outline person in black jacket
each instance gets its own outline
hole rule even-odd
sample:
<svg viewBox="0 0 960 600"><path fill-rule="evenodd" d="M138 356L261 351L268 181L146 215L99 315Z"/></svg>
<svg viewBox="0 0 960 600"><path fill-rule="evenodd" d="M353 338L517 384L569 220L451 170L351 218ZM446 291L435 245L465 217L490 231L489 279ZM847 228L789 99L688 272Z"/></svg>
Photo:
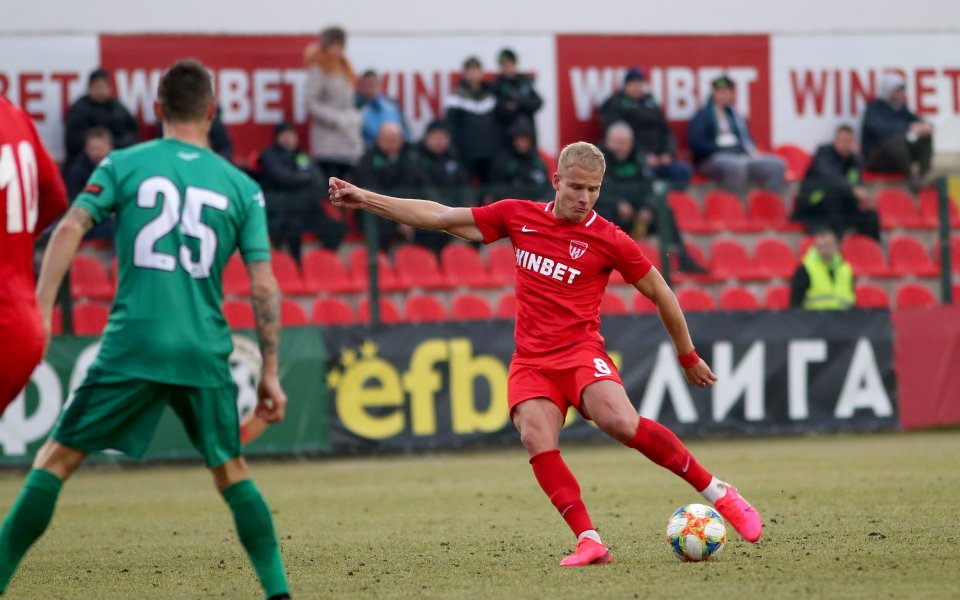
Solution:
<svg viewBox="0 0 960 600"><path fill-rule="evenodd" d="M452 94L445 99L446 116L452 136L453 143L462 162L470 177L478 179L481 184L488 184L493 160L500 149L503 135L496 113L496 98L490 86L484 82L481 64L477 58L471 57L464 62L462 78Z"/></svg>
<svg viewBox="0 0 960 600"><path fill-rule="evenodd" d="M843 125L837 128L832 144L824 144L818 148L802 182L792 219L803 223L808 233L825 226L833 229L839 239L846 232L851 230L880 240L880 223L874 199L862 184L862 160L856 153L854 132L850 126Z"/></svg>
<svg viewBox="0 0 960 600"><path fill-rule="evenodd" d="M89 74L87 94L75 101L68 110L65 120L66 164L70 164L83 150L86 140L86 132L93 127L104 127L112 133L114 148L123 148L138 142L140 137L139 126L133 116L115 96L109 72L103 69L98 69Z"/></svg>
<svg viewBox="0 0 960 600"><path fill-rule="evenodd" d="M100 125L87 129L83 150L74 160L65 167L63 175L70 203L81 193L96 168L114 148L112 135L109 129ZM114 236L115 224L113 214L96 225L84 236L84 240L101 240L112 243Z"/></svg>
<svg viewBox="0 0 960 600"><path fill-rule="evenodd" d="M448 206L472 206L476 204L475 189L469 185L469 178L457 157L451 143L451 137L446 123L441 120L434 120L428 125L421 141L415 148L418 158L419 170L423 180L424 190L421 196ZM416 242L438 252L453 239L446 232L417 229L414 234Z"/></svg>
<svg viewBox="0 0 960 600"><path fill-rule="evenodd" d="M625 75L623 88L609 97L599 109L598 115L604 135L613 123L626 122L632 129L636 147L645 156L645 164L656 178L668 180L673 188L682 190L688 187L692 174L692 168L688 163L676 160L676 140L663 112L650 92L643 71L636 68L630 68Z"/></svg>
<svg viewBox="0 0 960 600"><path fill-rule="evenodd" d="M532 78L519 72L517 68L517 57L515 51L505 47L499 54L498 61L501 69L500 73L494 80L491 86L496 96L496 113L501 129L505 133L504 144L510 144L509 134L510 128L520 120L528 121L533 130L533 139L536 146L535 113L542 108L543 102L541 98L534 88Z"/></svg>
<svg viewBox="0 0 960 600"><path fill-rule="evenodd" d="M419 166L419 157L412 146L404 141L402 126L396 123L388 122L381 125L373 147L367 150L361 157L355 171L356 185L378 192L394 196L415 197L422 191L424 182ZM371 215L378 222L380 248L386 250L396 241L414 241L414 231L412 227L398 225L395 221Z"/></svg>
<svg viewBox="0 0 960 600"><path fill-rule="evenodd" d="M779 194L785 183L786 164L779 157L760 153L752 140L745 117L734 109L735 93L733 81L724 74L712 81L712 94L707 103L694 115L688 126L688 142L698 170L704 175L716 181L725 189L737 194L745 192L748 184L752 183Z"/></svg>
<svg viewBox="0 0 960 600"><path fill-rule="evenodd" d="M343 240L347 228L343 221L327 214L320 202L324 197L326 182L322 172L299 146L299 136L292 123L282 122L275 127L274 143L261 153L258 160L260 181L265 197L269 228L275 247L285 242L291 255L299 262L301 255L301 239L304 232L311 231L315 233L323 246L335 250Z"/></svg>
<svg viewBox="0 0 960 600"><path fill-rule="evenodd" d="M600 215L612 222L633 237L638 239L657 234L664 230L656 209L653 186L654 178L644 154L636 149L631 126L625 122L614 122L608 127L601 150L606 160L606 166L601 193L595 208ZM686 252L682 237L671 208L666 206L668 217L665 227L670 239L670 247L678 256L678 270L687 273L706 273L705 269Z"/></svg>
<svg viewBox="0 0 960 600"><path fill-rule="evenodd" d="M495 187L494 192L496 199L507 197L537 199L549 199L553 192L547 166L539 153L534 140L534 127L527 119L521 118L512 125L509 132L510 146L498 154L492 168L491 180Z"/></svg>
<svg viewBox="0 0 960 600"><path fill-rule="evenodd" d="M932 126L906 107L905 81L902 76L894 73L887 73L882 76L878 97L868 104L864 113L861 135L862 150L866 160L866 168L871 171L903 174L916 187L922 185L931 167L933 150Z"/></svg>

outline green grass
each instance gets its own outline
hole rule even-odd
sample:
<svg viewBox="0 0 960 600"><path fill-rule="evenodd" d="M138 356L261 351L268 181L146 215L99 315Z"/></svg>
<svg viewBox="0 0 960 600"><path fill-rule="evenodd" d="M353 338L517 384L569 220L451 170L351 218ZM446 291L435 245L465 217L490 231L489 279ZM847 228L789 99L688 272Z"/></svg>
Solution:
<svg viewBox="0 0 960 600"><path fill-rule="evenodd" d="M960 433L949 432L694 442L690 447L707 467L738 485L766 518L765 538L752 547L730 532L726 549L714 563L681 564L673 558L662 536L666 519L677 506L700 498L680 480L620 446L570 446L564 455L582 484L586 503L614 557L613 565L563 571L556 563L573 547L573 537L537 486L521 449L408 457L337 459L306 462L254 463L255 477L273 508L295 597L444 598L678 598L711 595L733 598L885 598L950 597L960 583L955 553L960 535L953 522L960 509ZM229 514L200 466L135 469L90 469L79 473L65 488L49 532L28 555L7 592L12 598L260 598L259 587L235 536ZM4 512L13 500L23 478L10 472L0 475L0 495Z"/></svg>

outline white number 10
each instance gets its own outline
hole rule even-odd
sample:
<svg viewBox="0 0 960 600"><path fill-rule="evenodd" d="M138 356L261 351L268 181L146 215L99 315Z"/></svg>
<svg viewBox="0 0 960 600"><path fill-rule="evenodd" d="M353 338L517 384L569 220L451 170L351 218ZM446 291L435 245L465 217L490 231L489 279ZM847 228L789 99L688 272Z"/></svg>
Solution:
<svg viewBox="0 0 960 600"><path fill-rule="evenodd" d="M16 155L12 144L3 144L0 148L0 189L7 189L6 213L7 218L6 229L8 233L34 232L39 213L38 196L38 166L33 146L28 141L22 141L18 144ZM26 212L24 216L24 200Z"/></svg>
<svg viewBox="0 0 960 600"><path fill-rule="evenodd" d="M133 261L135 266L166 271L175 271L178 259L185 270L195 279L208 278L215 257L218 241L215 230L201 221L201 215L204 205L223 212L228 206L228 197L210 190L194 187L187 187L184 197L182 216L180 212L180 193L174 183L167 178L158 176L145 179L138 188L137 205L142 208L154 208L158 201L162 202L161 212L143 227L136 236ZM182 234L200 240L199 259L194 262L190 248L180 245L179 257L157 251L155 247L158 241L172 231L179 224Z"/></svg>

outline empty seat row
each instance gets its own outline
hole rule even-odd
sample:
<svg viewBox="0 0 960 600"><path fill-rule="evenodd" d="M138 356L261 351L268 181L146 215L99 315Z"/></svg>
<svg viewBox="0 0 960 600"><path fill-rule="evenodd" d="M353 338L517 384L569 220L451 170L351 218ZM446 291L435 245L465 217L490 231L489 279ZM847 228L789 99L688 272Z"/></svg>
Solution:
<svg viewBox="0 0 960 600"><path fill-rule="evenodd" d="M708 193L704 201L703 212L694 198L685 192L671 191L668 195L668 204L673 211L680 229L693 233L714 233L723 231L744 232L757 232L767 230L792 231L802 231L802 225L790 221L786 206L780 196L775 193L764 190L756 190L749 195L746 210L738 196L728 192L716 190Z"/></svg>

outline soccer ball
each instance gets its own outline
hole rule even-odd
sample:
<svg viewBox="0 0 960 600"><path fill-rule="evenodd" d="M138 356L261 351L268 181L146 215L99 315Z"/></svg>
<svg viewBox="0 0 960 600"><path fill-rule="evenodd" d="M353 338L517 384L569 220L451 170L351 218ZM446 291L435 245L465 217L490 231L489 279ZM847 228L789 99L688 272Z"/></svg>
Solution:
<svg viewBox="0 0 960 600"><path fill-rule="evenodd" d="M679 507L669 519L666 530L666 540L677 559L687 562L710 560L722 551L726 540L726 529L724 521L720 514L711 507L697 503Z"/></svg>

